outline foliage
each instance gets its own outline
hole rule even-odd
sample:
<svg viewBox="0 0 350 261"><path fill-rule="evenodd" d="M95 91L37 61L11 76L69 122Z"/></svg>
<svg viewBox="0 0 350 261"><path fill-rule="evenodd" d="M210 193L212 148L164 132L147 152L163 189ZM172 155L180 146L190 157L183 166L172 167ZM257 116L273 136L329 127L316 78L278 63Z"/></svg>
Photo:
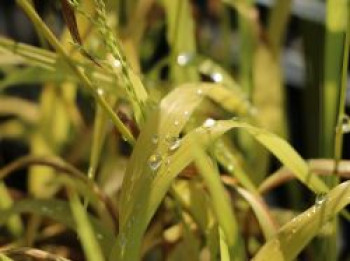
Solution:
<svg viewBox="0 0 350 261"><path fill-rule="evenodd" d="M325 82L322 95L319 132L321 150L314 153L326 158L306 160L288 143L290 131L287 118L285 85L280 62L284 47L283 42L294 1L280 0L272 7L266 27L259 19L258 7L251 1L210 1L209 14L215 18L216 31L223 34L221 43L210 52L211 43L202 24L198 5L187 0L89 1L61 0L59 6L66 25L58 37L50 29L55 21L46 23L29 0L17 0L17 4L30 19L43 47L35 47L6 38L0 37L0 111L0 138L16 140L29 147L28 154L0 168L0 229L5 232L1 234L0 260L15 260L19 258L41 258L47 260L75 260L77 254L90 261L179 260L294 260L301 253L311 256L319 250L318 240L329 246L325 260L335 260L337 237L341 228L337 222L339 213L349 221L349 214L344 209L350 202L349 161L342 159L343 134L349 131L349 118L345 112L345 101L350 32L348 5L345 0L328 1L326 12ZM296 206L281 210L269 202L274 189L293 179L299 181L299 186L289 186L288 200L297 202ZM27 169L26 195L17 188L8 185L7 180L20 168ZM15 97L10 91L19 84L25 93L28 83L39 88L39 101ZM230 57L232 46L239 46L231 38L232 32L239 30L240 57ZM157 49L162 37L167 38L168 53ZM270 175L272 157L280 162L280 169ZM314 204L297 195L308 189ZM238 26L231 24L230 15L237 20ZM334 6L343 4L342 10Z"/></svg>

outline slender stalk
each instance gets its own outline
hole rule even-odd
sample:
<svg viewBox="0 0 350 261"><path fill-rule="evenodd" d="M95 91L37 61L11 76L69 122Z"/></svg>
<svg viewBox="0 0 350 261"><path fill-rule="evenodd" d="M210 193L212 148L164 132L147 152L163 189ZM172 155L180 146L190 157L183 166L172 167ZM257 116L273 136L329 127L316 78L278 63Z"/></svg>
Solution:
<svg viewBox="0 0 350 261"><path fill-rule="evenodd" d="M334 158L335 162L334 169L334 174L337 175L339 171L339 164L342 157L343 141L343 134L342 127L345 114L346 90L347 92L347 73L349 64L349 60L348 58L349 54L350 36L350 19L348 14L348 26L344 42L343 60L342 71L341 87L339 100L338 115L336 131L335 139L334 152Z"/></svg>
<svg viewBox="0 0 350 261"><path fill-rule="evenodd" d="M69 55L63 48L61 44L38 15L31 5L29 4L27 0L17 0L17 2L24 11L35 25L40 29L48 41L56 50L63 58L66 63L77 76L90 92L100 105L106 112L110 117L115 126L119 130L126 141L133 145L135 144L135 140L133 136L129 130L122 122L119 118L114 112L102 95L100 95L98 91L81 69L76 65Z"/></svg>

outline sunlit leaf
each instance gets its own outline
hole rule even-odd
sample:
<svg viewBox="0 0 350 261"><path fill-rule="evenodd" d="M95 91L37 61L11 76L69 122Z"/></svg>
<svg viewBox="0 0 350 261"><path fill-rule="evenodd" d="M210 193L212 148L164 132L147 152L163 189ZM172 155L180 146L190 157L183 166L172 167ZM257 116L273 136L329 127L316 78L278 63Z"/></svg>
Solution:
<svg viewBox="0 0 350 261"><path fill-rule="evenodd" d="M293 219L281 228L276 236L265 244L254 258L253 260L271 260L282 261L294 260L300 252L321 229L326 223L338 214L344 207L350 203L350 182L348 181L337 186L321 199L317 201L315 205Z"/></svg>

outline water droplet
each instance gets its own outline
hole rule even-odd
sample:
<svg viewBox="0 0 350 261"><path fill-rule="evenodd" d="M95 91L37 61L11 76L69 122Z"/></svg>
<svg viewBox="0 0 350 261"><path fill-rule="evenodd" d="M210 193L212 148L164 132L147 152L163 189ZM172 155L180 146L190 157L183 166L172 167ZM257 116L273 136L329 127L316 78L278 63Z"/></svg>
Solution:
<svg viewBox="0 0 350 261"><path fill-rule="evenodd" d="M326 194L318 194L316 197L315 201L315 205L318 206L322 205L325 201L326 199Z"/></svg>
<svg viewBox="0 0 350 261"><path fill-rule="evenodd" d="M208 129L214 127L216 123L216 121L214 119L210 118L209 118L203 123L203 127Z"/></svg>
<svg viewBox="0 0 350 261"><path fill-rule="evenodd" d="M234 166L231 164L230 163L227 167L228 171L232 172L234 170Z"/></svg>
<svg viewBox="0 0 350 261"><path fill-rule="evenodd" d="M97 91L98 95L103 96L104 94L104 90L102 88L98 88Z"/></svg>
<svg viewBox="0 0 350 261"><path fill-rule="evenodd" d="M172 137L174 138L170 138L169 142L169 146L168 148L170 152L173 152L179 148L181 144L181 139L180 139L176 137Z"/></svg>
<svg viewBox="0 0 350 261"><path fill-rule="evenodd" d="M152 142L153 144L157 144L159 140L159 139L158 135L153 135L152 138Z"/></svg>
<svg viewBox="0 0 350 261"><path fill-rule="evenodd" d="M154 171L155 171L161 166L162 162L162 158L160 154L156 153L157 154L153 154L149 157L148 162L149 167Z"/></svg>
<svg viewBox="0 0 350 261"><path fill-rule="evenodd" d="M198 96L199 94L199 96L203 95L203 93L202 89L197 89L197 91L196 92Z"/></svg>
<svg viewBox="0 0 350 261"><path fill-rule="evenodd" d="M114 59L112 63L112 66L115 68L120 68L121 66L121 61L118 59Z"/></svg>
<svg viewBox="0 0 350 261"><path fill-rule="evenodd" d="M181 66L185 66L193 59L193 55L189 53L182 53L177 56L177 63Z"/></svg>
<svg viewBox="0 0 350 261"><path fill-rule="evenodd" d="M214 72L216 73L211 74L211 79L215 82L222 82L223 80L223 75L220 73Z"/></svg>
<svg viewBox="0 0 350 261"><path fill-rule="evenodd" d="M189 116L189 111L184 111L184 115L187 116Z"/></svg>
<svg viewBox="0 0 350 261"><path fill-rule="evenodd" d="M177 120L175 120L174 125L177 126L181 123Z"/></svg>

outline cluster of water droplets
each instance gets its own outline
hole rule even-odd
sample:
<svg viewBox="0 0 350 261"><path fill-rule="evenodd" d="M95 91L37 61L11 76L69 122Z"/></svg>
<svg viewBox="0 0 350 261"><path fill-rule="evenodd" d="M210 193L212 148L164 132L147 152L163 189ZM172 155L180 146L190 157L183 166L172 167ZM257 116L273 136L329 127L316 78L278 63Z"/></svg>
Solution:
<svg viewBox="0 0 350 261"><path fill-rule="evenodd" d="M158 152L151 155L148 160L148 165L150 169L154 172L158 170L165 161L166 166L170 164L170 160L168 157L164 157L159 153ZM176 136L165 135L165 141L167 145L168 154L169 153L174 153L181 145L182 139ZM154 135L152 138L152 142L155 146L156 145L160 142L158 135Z"/></svg>

